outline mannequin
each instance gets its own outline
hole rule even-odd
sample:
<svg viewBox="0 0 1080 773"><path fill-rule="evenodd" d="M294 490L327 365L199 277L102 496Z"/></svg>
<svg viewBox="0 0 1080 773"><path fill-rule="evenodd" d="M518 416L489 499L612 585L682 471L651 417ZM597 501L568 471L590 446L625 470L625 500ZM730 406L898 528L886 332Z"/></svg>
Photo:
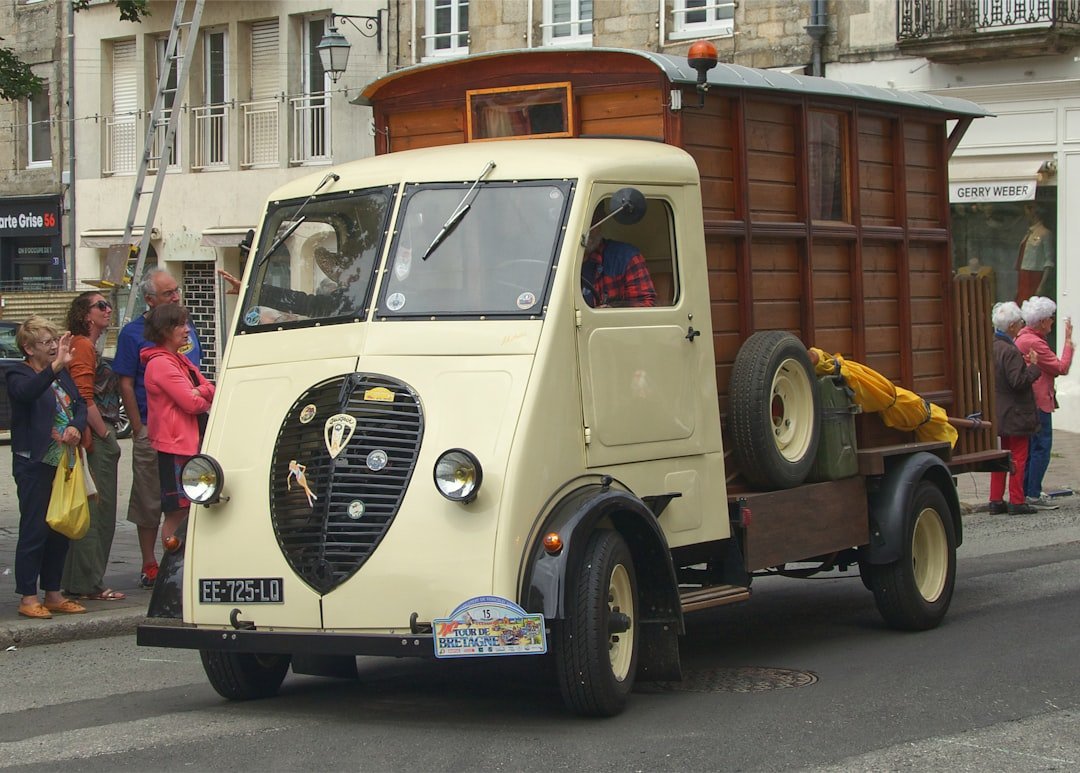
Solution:
<svg viewBox="0 0 1080 773"><path fill-rule="evenodd" d="M1053 292L1053 283L1055 268L1053 234L1043 221L1043 215L1040 204L1028 203L1024 208L1030 226L1020 245L1016 266L1017 272L1017 304L1033 296L1050 296Z"/></svg>

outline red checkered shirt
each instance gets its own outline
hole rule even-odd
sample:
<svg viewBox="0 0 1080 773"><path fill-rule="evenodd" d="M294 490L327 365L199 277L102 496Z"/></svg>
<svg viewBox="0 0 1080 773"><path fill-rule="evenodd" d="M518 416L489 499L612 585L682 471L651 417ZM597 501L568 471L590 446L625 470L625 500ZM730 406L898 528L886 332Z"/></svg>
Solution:
<svg viewBox="0 0 1080 773"><path fill-rule="evenodd" d="M584 260L582 270L582 291L586 302L590 307L609 306L650 307L655 306L656 294L645 260L636 248L625 243L605 239Z"/></svg>

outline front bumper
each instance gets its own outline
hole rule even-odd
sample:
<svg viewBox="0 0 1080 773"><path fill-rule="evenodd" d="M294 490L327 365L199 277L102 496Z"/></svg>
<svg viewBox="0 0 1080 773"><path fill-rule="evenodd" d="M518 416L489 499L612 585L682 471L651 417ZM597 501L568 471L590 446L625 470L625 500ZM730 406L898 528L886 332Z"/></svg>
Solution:
<svg viewBox="0 0 1080 773"><path fill-rule="evenodd" d="M213 629L182 625L159 625L148 623L137 627L137 645L202 650L217 650L243 653L375 656L435 658L432 634L359 634L324 632L265 631L254 629Z"/></svg>

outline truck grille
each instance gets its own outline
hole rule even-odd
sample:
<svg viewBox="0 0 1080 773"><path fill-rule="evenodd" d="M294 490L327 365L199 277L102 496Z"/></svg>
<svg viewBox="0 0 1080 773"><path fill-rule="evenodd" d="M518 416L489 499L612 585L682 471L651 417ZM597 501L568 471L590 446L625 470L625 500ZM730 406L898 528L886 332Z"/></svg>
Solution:
<svg viewBox="0 0 1080 773"><path fill-rule="evenodd" d="M397 513L415 466L423 432L422 410L415 392L403 382L376 374L354 373L325 381L310 388L293 404L280 428L275 445L270 480L271 517L280 548L294 571L311 587L324 595L354 575L382 540ZM355 429L336 458L332 458L327 441L328 419L343 414L356 420ZM305 479L311 499L299 481Z"/></svg>

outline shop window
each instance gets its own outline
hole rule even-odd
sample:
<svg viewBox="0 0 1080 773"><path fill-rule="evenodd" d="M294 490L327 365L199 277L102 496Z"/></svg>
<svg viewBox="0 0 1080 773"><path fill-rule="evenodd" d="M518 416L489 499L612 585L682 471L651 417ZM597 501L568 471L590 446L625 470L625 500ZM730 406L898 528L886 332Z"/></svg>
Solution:
<svg viewBox="0 0 1080 773"><path fill-rule="evenodd" d="M467 92L469 141L517 137L571 137L573 122L570 83L553 83L522 87L475 90Z"/></svg>
<svg viewBox="0 0 1080 773"><path fill-rule="evenodd" d="M850 221L850 212L848 203L847 118L844 114L834 112L810 111L808 115L807 141L809 166L810 215L813 221Z"/></svg>

